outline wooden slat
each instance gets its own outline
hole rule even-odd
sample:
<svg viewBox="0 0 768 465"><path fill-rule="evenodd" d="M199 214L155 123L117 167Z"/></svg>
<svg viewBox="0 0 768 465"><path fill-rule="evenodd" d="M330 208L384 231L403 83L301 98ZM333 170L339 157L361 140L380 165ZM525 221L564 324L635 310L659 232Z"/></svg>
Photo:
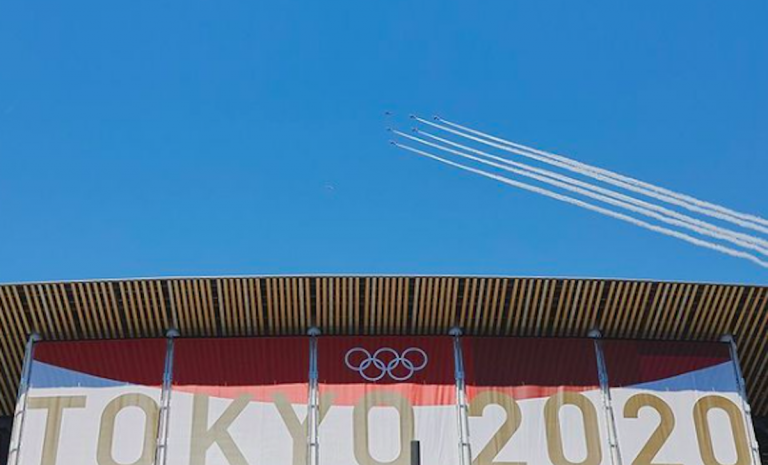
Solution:
<svg viewBox="0 0 768 465"><path fill-rule="evenodd" d="M449 327L453 327L458 325L457 315L458 305L459 280L455 278L451 280L451 293L449 305L449 313L447 325Z"/></svg>
<svg viewBox="0 0 768 465"><path fill-rule="evenodd" d="M466 331L470 317L469 313L472 307L471 301L474 291L473 292L474 281L470 279L466 279L464 282L463 290L461 298L461 306L459 310L458 325Z"/></svg>
<svg viewBox="0 0 768 465"><path fill-rule="evenodd" d="M739 311L733 328L733 332L737 337L741 335L745 324L749 325L754 314L754 311L759 301L761 291L756 288L751 288L748 292L744 306Z"/></svg>
<svg viewBox="0 0 768 465"><path fill-rule="evenodd" d="M207 280L194 279L187 282L191 293L190 304L194 310L198 318L199 326L198 328L199 334L206 336L213 336L217 335L216 328L216 316L208 313L205 303L205 288ZM232 295L229 299L232 300Z"/></svg>
<svg viewBox="0 0 768 465"><path fill-rule="evenodd" d="M103 322L104 330L107 337L118 337L118 333L116 325L114 312L110 305L105 289L104 283L92 283L91 290L93 294L97 312L97 317L100 316ZM157 305L152 305L152 308L157 308Z"/></svg>
<svg viewBox="0 0 768 465"><path fill-rule="evenodd" d="M217 279L215 282L220 304L219 307L219 318L226 321L232 318L231 301L231 294L229 288L229 280L225 279ZM223 329L223 336L231 336L232 334L237 332L238 322L233 320L230 325L226 325Z"/></svg>
<svg viewBox="0 0 768 465"><path fill-rule="evenodd" d="M187 334L195 336L203 336L204 334L201 330L202 324L198 313L194 307L194 302L193 287L185 280L178 281L178 286L180 294L180 311L184 314L188 329L186 333Z"/></svg>
<svg viewBox="0 0 768 465"><path fill-rule="evenodd" d="M17 305L10 288L0 288L0 322L3 326L0 335L6 347L10 345L11 349L2 349L6 357L2 363L7 366L3 371L6 386L12 391L2 395L7 401L1 406L3 415L8 415L12 412L13 408L11 399L15 399L15 392L18 386L27 335L29 331L26 319L22 322L23 308Z"/></svg>
<svg viewBox="0 0 768 465"><path fill-rule="evenodd" d="M129 286L131 295L142 323L142 331L141 333L142 337L148 337L152 334L151 327L151 322L149 316L149 309L145 308L143 296L140 290L140 282L134 282L131 286Z"/></svg>
<svg viewBox="0 0 768 465"><path fill-rule="evenodd" d="M448 279L444 278L440 278L438 281L438 286L435 292L437 305L436 306L433 318L431 324L431 332L434 334L439 334L442 326L442 320L444 319L446 304L446 292Z"/></svg>
<svg viewBox="0 0 768 465"><path fill-rule="evenodd" d="M424 293L423 308L424 310L421 315L421 334L428 334L429 330L429 322L431 318L433 310L433 296L434 292L433 289L435 280L431 278L426 278L425 281Z"/></svg>
<svg viewBox="0 0 768 465"><path fill-rule="evenodd" d="M205 311L208 317L212 322L212 334L215 334L216 328L217 325L213 322L216 313L213 304L213 284L212 280L205 279L201 281L201 288L202 290L201 301Z"/></svg>
<svg viewBox="0 0 768 465"><path fill-rule="evenodd" d="M3 379L1 384L2 388L0 391L4 401L0 406L0 411L10 413L13 409L13 404L18 383L21 373L21 362L24 352L24 339L23 332L20 332L18 327L11 323L12 317L14 310L9 303L9 300L5 294L5 289L0 288L0 323L2 330L0 333L0 351L2 351L0 362L2 366L0 373Z"/></svg>
<svg viewBox="0 0 768 465"><path fill-rule="evenodd" d="M361 278L354 278L354 323L353 321L355 334L359 331L361 320L360 316L361 312L360 302L361 300L360 296L361 290ZM405 318L403 324L403 325L407 325L407 318ZM405 332L405 326L403 328Z"/></svg>
<svg viewBox="0 0 768 465"><path fill-rule="evenodd" d="M4 346L3 352L8 356L6 363L9 363L10 374L12 377L12 381L19 380L21 360L23 359L25 339L26 335L25 331L18 326L18 322L11 322L18 311L11 306L5 294L6 289L0 287L0 324L4 330L0 332L0 337Z"/></svg>
<svg viewBox="0 0 768 465"><path fill-rule="evenodd" d="M689 292L686 303L682 310L681 317L675 320L670 333L670 339L678 338L682 333L688 322L692 317L692 312L695 307L696 297L700 293L701 286L697 285L692 285Z"/></svg>
<svg viewBox="0 0 768 465"><path fill-rule="evenodd" d="M517 317L519 296L521 287L524 287L524 281L520 279L513 279L512 284L512 288L505 318L506 322L504 325L503 335L512 335L513 327L514 322ZM499 322L501 325L504 320Z"/></svg>
<svg viewBox="0 0 768 465"><path fill-rule="evenodd" d="M250 315L250 311L248 303L247 291L247 284L244 279L235 279L235 289L238 312L238 317L240 330L240 334L244 336L253 334Z"/></svg>
<svg viewBox="0 0 768 465"><path fill-rule="evenodd" d="M478 335L480 324L483 314L488 306L489 294L492 282L487 280L480 280L478 287L477 297L474 301L474 305L471 323L470 326L471 330L471 334Z"/></svg>
<svg viewBox="0 0 768 465"><path fill-rule="evenodd" d="M694 312L694 316L689 333L690 336L697 339L700 337L702 328L706 323L711 303L718 300L719 296L722 292L722 288L719 286L715 286L709 285L707 289L706 299L703 299L699 304L696 312Z"/></svg>
<svg viewBox="0 0 768 465"><path fill-rule="evenodd" d="M768 316L762 314L761 309L761 305L768 300L768 292L761 289L754 297L750 309L750 314L744 320L744 326L736 329L736 335L738 344L741 351L741 362L746 371L747 366L756 355L755 350L755 346L757 339L756 334L760 332L759 325L761 318L768 318Z"/></svg>
<svg viewBox="0 0 768 465"><path fill-rule="evenodd" d="M556 287L554 281L544 280L543 293L547 295L546 299L542 299L542 307L537 317L534 336L540 336L544 328L549 325L549 319L552 309L555 290Z"/></svg>
<svg viewBox="0 0 768 465"><path fill-rule="evenodd" d="M746 356L746 370L752 372L759 372L755 368L761 355L765 355L768 351L765 344L768 344L768 297L767 295L762 304L761 311L762 318L755 326L752 339L752 344L747 346L749 351ZM764 376L768 373L764 372L760 375Z"/></svg>
<svg viewBox="0 0 768 465"><path fill-rule="evenodd" d="M561 290L560 298L558 306L556 318L550 334L555 336L559 336L565 333L567 324L567 317L569 313L570 306L572 305L572 298L578 285L578 282L573 280L567 280L564 287Z"/></svg>
<svg viewBox="0 0 768 465"><path fill-rule="evenodd" d="M652 335L653 338L665 339L671 332L673 322L681 319L684 306L690 292L690 286L680 284L682 285L678 286L668 309L661 317L657 327Z"/></svg>
<svg viewBox="0 0 768 465"><path fill-rule="evenodd" d="M494 334L496 331L497 317L504 307L506 300L506 292L508 284L508 280L505 279L500 281L496 294L494 298L494 302L488 317L484 328L484 334Z"/></svg>
<svg viewBox="0 0 768 465"><path fill-rule="evenodd" d="M526 280L526 284L522 287L521 304L521 309L522 309L519 320L517 321L516 334L521 335L526 335L528 327L528 321L530 312L532 297L535 285L535 280Z"/></svg>
<svg viewBox="0 0 768 465"><path fill-rule="evenodd" d="M263 335L268 334L265 321L265 311L263 302L262 291L263 279L254 279L252 291L256 302L256 309L258 333ZM307 283L307 287L306 290L308 296L309 294L309 283Z"/></svg>
<svg viewBox="0 0 768 465"><path fill-rule="evenodd" d="M393 334L401 334L405 332L408 318L409 308L408 309L409 301L409 279L405 278L397 278L397 291L395 297L395 302L393 305Z"/></svg>
<svg viewBox="0 0 768 465"><path fill-rule="evenodd" d="M380 305L379 310L381 317L379 325L378 325L380 333L384 334L388 334L390 330L390 317L391 311L389 301L390 303L390 280L386 279L381 279L382 284L379 289L379 299Z"/></svg>
<svg viewBox="0 0 768 465"><path fill-rule="evenodd" d="M3 330L0 334L14 348L13 356L16 366L20 366L24 351L24 346L30 330L28 325L23 307L17 306L11 294L12 288L6 288L0 287L0 310L5 316L5 320L3 323ZM19 381L16 378L14 382Z"/></svg>
<svg viewBox="0 0 768 465"><path fill-rule="evenodd" d="M600 281L598 285L593 299L590 305L588 318L585 321L585 325L584 330L587 335L591 329L599 329L597 324L599 316L598 313L601 306L602 296L604 295L605 287L605 281Z"/></svg>
<svg viewBox="0 0 768 465"><path fill-rule="evenodd" d="M588 309L591 304L592 296L594 295L596 284L590 281L586 281L584 284L583 292L579 302L578 309L574 317L572 328L570 335L575 336L581 336L586 334L583 330L583 320L587 319Z"/></svg>
<svg viewBox="0 0 768 465"><path fill-rule="evenodd" d="M370 306L370 323L367 329L368 334L378 334L379 299L380 287L379 283L380 281L378 277L371 280L371 285L369 291L371 305Z"/></svg>
<svg viewBox="0 0 768 465"><path fill-rule="evenodd" d="M288 303L286 299L286 282L285 278L278 278L277 294L276 297L278 299L280 311L280 334L284 335L288 334L288 313L289 315ZM329 308L331 298L329 295ZM329 316L329 318L329 324L331 321Z"/></svg>
<svg viewBox="0 0 768 465"><path fill-rule="evenodd" d="M364 304L363 305L363 315L361 319L362 321L363 329L362 333L367 335L370 322L370 296L371 278L365 278L363 281L363 288L362 288ZM415 330L415 325L411 328L411 332Z"/></svg>
<svg viewBox="0 0 768 465"><path fill-rule="evenodd" d="M306 329L304 323L303 307L303 302L300 302L300 279L291 279L291 293L293 316L294 322L292 326L296 329L292 332L295 334L306 334Z"/></svg>
<svg viewBox="0 0 768 465"><path fill-rule="evenodd" d="M674 300L677 294L677 283L665 283L659 300L657 305L654 306L646 323L644 333L646 338L654 338L663 315L664 315L671 311L674 304Z"/></svg>
<svg viewBox="0 0 768 465"><path fill-rule="evenodd" d="M278 315L273 293L274 285L272 278L266 278L265 283L266 298L264 303L267 311L267 318L266 320L268 325L267 334L272 335L276 334L278 331L278 325L277 321ZM321 326L323 323L321 320ZM320 279L317 280L319 283Z"/></svg>
<svg viewBox="0 0 768 465"><path fill-rule="evenodd" d="M745 288L741 287L734 287L734 291L731 299L720 312L722 318L716 323L717 327L710 333L715 336L733 332L732 324L745 292Z"/></svg>
<svg viewBox="0 0 768 465"><path fill-rule="evenodd" d="M201 308L200 301L200 286L198 280L193 279L191 280L185 279L180 282L182 290L182 300L184 304L184 309L188 317L192 324L192 334L200 337L204 337L208 336L207 331L207 322ZM228 326L232 327L231 321Z"/></svg>
<svg viewBox="0 0 768 465"><path fill-rule="evenodd" d="M66 337L65 319L61 308L53 302L54 296L50 284L44 286L40 285L36 286L36 292L37 298L40 302L41 309L49 316L53 326L52 330L55 335L56 339L65 339Z"/></svg>

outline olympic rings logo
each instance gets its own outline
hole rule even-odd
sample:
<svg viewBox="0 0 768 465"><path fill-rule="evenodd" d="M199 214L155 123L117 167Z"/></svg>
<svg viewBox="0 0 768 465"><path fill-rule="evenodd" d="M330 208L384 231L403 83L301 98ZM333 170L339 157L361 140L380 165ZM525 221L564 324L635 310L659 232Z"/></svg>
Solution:
<svg viewBox="0 0 768 465"><path fill-rule="evenodd" d="M361 347L356 347L349 350L345 356L345 364L351 370L359 373L362 378L371 382L376 382L387 376L395 381L405 381L411 378L417 372L425 368L428 363L428 355L421 349L413 347L404 350L401 355L394 349L387 347L380 348L372 354L367 350ZM352 357L357 354L362 356L362 360L353 361Z"/></svg>

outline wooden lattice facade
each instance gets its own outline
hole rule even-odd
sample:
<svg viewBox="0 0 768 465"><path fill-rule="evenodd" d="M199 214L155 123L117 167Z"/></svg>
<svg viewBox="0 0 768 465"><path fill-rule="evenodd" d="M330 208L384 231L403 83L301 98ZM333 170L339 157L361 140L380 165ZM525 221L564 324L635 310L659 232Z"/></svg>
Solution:
<svg viewBox="0 0 768 465"><path fill-rule="evenodd" d="M605 337L616 338L715 340L728 333L736 339L753 410L758 415L768 415L768 287L709 284L610 280L484 277L391 277L308 276L302 277L256 277L151 279L0 285L0 415L11 414L22 364L25 341L31 332L38 332L46 339L132 338L161 336L170 328L177 328L182 336L304 335L311 326L318 326L324 334L446 334L451 327L459 326L469 335L544 336L586 336L591 329L600 329Z"/></svg>

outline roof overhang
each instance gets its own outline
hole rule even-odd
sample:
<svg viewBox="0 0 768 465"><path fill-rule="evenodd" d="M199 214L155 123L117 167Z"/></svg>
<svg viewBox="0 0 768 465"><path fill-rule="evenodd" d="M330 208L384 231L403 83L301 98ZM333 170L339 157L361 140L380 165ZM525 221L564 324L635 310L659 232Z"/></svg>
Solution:
<svg viewBox="0 0 768 465"><path fill-rule="evenodd" d="M599 329L606 338L699 340L718 340L725 335L733 335L737 343L753 410L760 415L768 414L768 287L710 284L595 279L417 276L272 276L246 277L163 278L0 285L0 416L11 413L21 369L25 341L33 331L51 340L162 337L169 328L177 328L183 336L245 336L306 334L310 327L318 326L324 335L345 334L448 334L449 329L459 325L469 335L536 336L585 336L593 329Z"/></svg>

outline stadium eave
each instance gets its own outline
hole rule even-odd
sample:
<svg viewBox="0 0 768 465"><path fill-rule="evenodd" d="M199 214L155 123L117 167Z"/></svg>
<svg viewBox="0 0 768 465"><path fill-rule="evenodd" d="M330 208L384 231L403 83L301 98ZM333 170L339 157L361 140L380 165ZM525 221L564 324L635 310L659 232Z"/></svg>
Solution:
<svg viewBox="0 0 768 465"><path fill-rule="evenodd" d="M586 336L591 329L600 329L605 337L652 339L715 340L728 333L736 339L753 409L759 416L768 414L768 287L718 284L596 279L421 276L322 276L258 277L208 277L129 279L0 285L0 415L11 414L26 340L30 332L38 332L46 339L61 340L68 339L161 337L168 328L177 328L185 337L206 336L214 337L305 334L310 326L319 326L324 334L447 334L450 327L461 326L468 335L537 336Z"/></svg>

